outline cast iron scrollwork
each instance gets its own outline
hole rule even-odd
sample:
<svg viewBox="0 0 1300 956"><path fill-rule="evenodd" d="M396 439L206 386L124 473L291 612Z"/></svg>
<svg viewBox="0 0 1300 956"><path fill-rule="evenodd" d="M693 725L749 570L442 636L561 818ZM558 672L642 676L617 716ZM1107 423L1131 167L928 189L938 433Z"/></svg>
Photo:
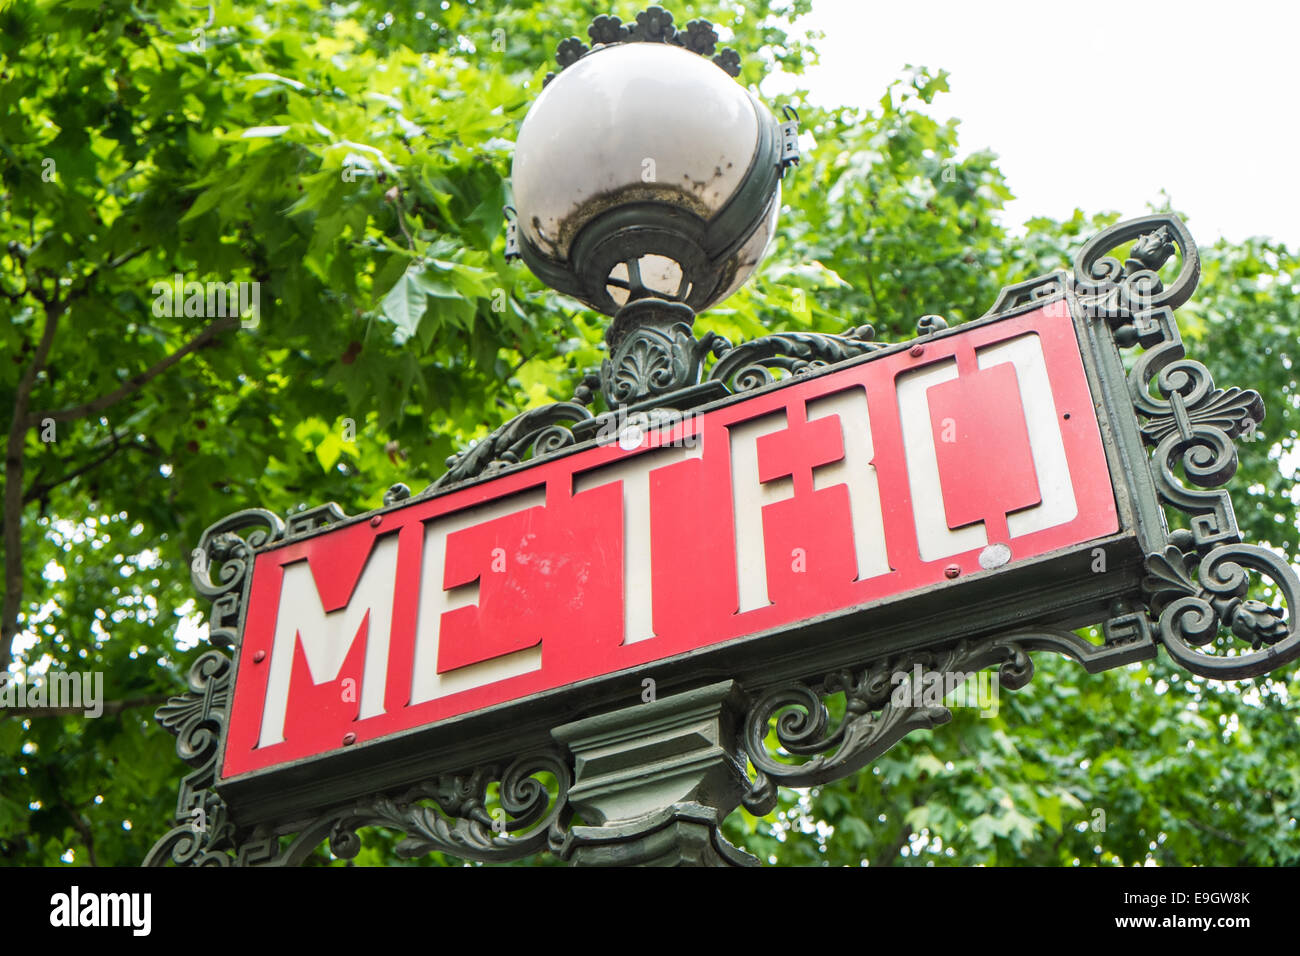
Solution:
<svg viewBox="0 0 1300 956"><path fill-rule="evenodd" d="M1032 677L1034 667L1024 648L1009 637L1001 636L961 642L946 651L922 651L895 657L857 671L837 671L825 676L816 686L796 681L770 690L752 702L744 723L744 747L756 772L743 804L756 816L766 815L776 807L777 786L808 787L838 779L865 767L909 733L948 722L952 713L944 706L916 706L910 695L898 693L918 665L928 674L955 675L998 664L1001 685L1013 690L1024 686ZM772 757L766 743L773 717L779 746L790 755L811 758L797 765ZM841 693L845 695L845 716L832 731L824 698Z"/></svg>
<svg viewBox="0 0 1300 956"><path fill-rule="evenodd" d="M1300 584L1291 566L1270 550L1242 543L1229 493L1222 487L1238 470L1236 439L1252 436L1266 414L1261 396L1252 390L1217 388L1206 366L1187 357L1173 310L1188 300L1199 278L1199 254L1182 221L1172 215L1157 215L1121 223L1099 234L1081 250L1075 264L1074 285L1086 314L1106 322L1118 347L1143 349L1128 374L1128 388L1143 442L1151 448L1151 472L1160 501L1188 516L1189 530L1174 530L1165 547L1148 555L1143 589L1160 642L1180 665L1201 676L1236 679L1262 675L1300 656L1300 640L1295 621ZM1270 580L1286 603L1287 612L1249 597L1253 571ZM1177 249L1182 263L1176 279L1167 287L1157 273ZM1212 654L1195 649L1230 643L1233 638L1250 643L1251 651ZM1130 240L1134 242L1124 264L1107 253Z"/></svg>
<svg viewBox="0 0 1300 956"><path fill-rule="evenodd" d="M779 369L792 374L798 374L884 348L884 344L874 341L874 329L868 325L856 327L847 335L804 332L779 333L762 337L736 346L728 344L721 349L719 357L709 373L709 380L724 382L734 392L745 391L773 383L772 369Z"/></svg>
<svg viewBox="0 0 1300 956"><path fill-rule="evenodd" d="M1197 561L1195 551L1184 551L1173 542L1161 552L1148 556L1143 589L1149 598L1152 616L1156 619L1162 644L1178 663L1193 673L1222 680L1258 677L1300 656L1300 638L1293 620L1288 621L1283 609L1249 597L1253 569L1272 581L1285 600L1287 609L1299 608L1300 585L1290 567L1273 552L1254 545L1232 544L1215 547ZM1249 651L1232 648L1233 654L1211 654L1195 650L1214 644L1231 644L1231 637L1251 645ZM1187 537L1178 542L1190 545ZM1231 636L1220 635L1225 628Z"/></svg>
<svg viewBox="0 0 1300 956"><path fill-rule="evenodd" d="M284 537L286 524L276 515L264 509L248 509L228 516L205 530L192 554L191 577L195 589L213 604L209 619L209 640L217 648L235 647L239 638L240 611L255 550ZM216 581L211 577L214 564L217 568Z"/></svg>
<svg viewBox="0 0 1300 956"><path fill-rule="evenodd" d="M561 844L571 811L567 800L571 777L567 761L555 752L545 751L520 756L503 769L490 765L462 774L445 774L418 784L398 794L369 796L351 805L326 812L301 829L284 849L270 828L260 828L238 855L241 865L297 866L327 839L332 853L342 859L354 859L363 845L358 831L364 827L387 827L405 835L394 852L406 860L437 851L480 862L503 862L518 859ZM489 811L489 785L498 780L498 806ZM548 774L555 780L554 791L539 778Z"/></svg>
<svg viewBox="0 0 1300 956"><path fill-rule="evenodd" d="M1161 214L1124 221L1098 234L1079 251L1074 264L1073 287L1081 305L1089 315L1106 318L1114 324L1122 324L1140 313L1156 309L1176 309L1189 299L1197 284L1200 272L1199 252L1186 227L1176 216ZM1174 281L1166 286L1157 272L1176 251L1181 255L1181 267ZM1119 246L1136 239L1124 263L1108 254Z"/></svg>
<svg viewBox="0 0 1300 956"><path fill-rule="evenodd" d="M525 411L498 428L486 437L447 459L448 471L426 489L426 494L459 482L517 464L530 454L536 458L559 450L575 442L570 426L594 417L587 408L576 402L557 402Z"/></svg>
<svg viewBox="0 0 1300 956"><path fill-rule="evenodd" d="M1230 480L1237 467L1236 438L1252 432L1264 418L1264 405L1258 393L1250 390L1216 388L1208 370L1202 363L1186 359L1181 337L1172 312L1164 307L1134 316L1130 327L1145 349L1129 373L1129 390L1135 410L1143 420L1141 431L1144 442L1155 447L1152 458L1154 476L1160 496L1168 504L1192 516L1192 528L1201 547L1239 539L1230 496L1218 487ZM1177 476L1174 470L1180 462L1187 481L1197 487L1189 489Z"/></svg>
<svg viewBox="0 0 1300 956"><path fill-rule="evenodd" d="M232 861L228 851L233 848L234 833L223 802L211 788L216 780L216 761L227 715L232 675L231 660L220 652L212 650L199 657L189 671L187 692L172 698L157 711L156 718L163 728L177 737L176 752L181 759L195 769L181 781L174 821L177 825L156 842L145 860L145 866L157 866L169 862L179 865L227 865Z"/></svg>

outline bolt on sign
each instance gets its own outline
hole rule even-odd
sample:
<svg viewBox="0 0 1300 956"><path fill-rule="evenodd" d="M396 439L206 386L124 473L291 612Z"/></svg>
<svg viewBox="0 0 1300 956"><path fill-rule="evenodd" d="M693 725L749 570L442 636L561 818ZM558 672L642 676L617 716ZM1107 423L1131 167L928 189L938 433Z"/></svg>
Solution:
<svg viewBox="0 0 1300 956"><path fill-rule="evenodd" d="M216 647L193 665L190 691L158 711L195 769L182 789L175 828L151 852L151 862L283 861L275 836L302 819L295 860L325 838L354 848L356 826L377 823L416 833L408 847L497 860L543 849L547 835L518 835L544 817L560 827L572 762L554 751L553 729L578 717L629 707L651 686L661 695L734 679L746 702L742 747L754 774L743 802L756 814L771 811L776 785L809 786L855 771L911 730L943 721L937 710L890 700L892 672L972 672L994 664L1011 690L1030 679L1029 651L1061 652L1095 672L1166 652L1189 671L1222 679L1257 676L1300 656L1294 619L1270 601L1293 607L1300 585L1282 557L1241 541L1224 485L1237 467L1233 439L1253 435L1264 413L1256 392L1216 388L1205 366L1186 358L1172 310L1188 299L1200 274L1195 244L1176 217L1154 216L1115 225L1083 247L1073 269L1005 288L987 316L954 328L927 316L912 341L879 343L865 326L843 335L780 333L739 345L692 333L690 308L650 298L620 311L603 374L586 379L573 400L525 412L449 462L449 472L419 495L395 485L377 511L349 518L333 504L281 518L259 508L234 514L204 532L194 583L213 603L209 636ZM562 783L551 810L520 797L519 782L542 766ZM502 830L482 809L490 778L515 797L520 819ZM847 694L844 722L828 731L823 697ZM499 769L522 754L550 747L544 763ZM612 409L599 417L586 408L599 385ZM1182 265L1168 285L1159 272L1177 250ZM454 823L431 825L426 796ZM1171 530L1165 508L1182 511L1186 528ZM200 834L189 823L198 810L209 823ZM773 725L785 753L768 752Z"/></svg>

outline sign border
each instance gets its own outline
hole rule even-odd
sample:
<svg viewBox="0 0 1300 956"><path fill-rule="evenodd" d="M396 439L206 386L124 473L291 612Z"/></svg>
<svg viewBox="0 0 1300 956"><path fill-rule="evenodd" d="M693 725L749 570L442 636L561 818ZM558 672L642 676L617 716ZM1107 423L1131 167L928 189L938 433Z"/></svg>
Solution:
<svg viewBox="0 0 1300 956"><path fill-rule="evenodd" d="M1235 440L1262 421L1264 406L1254 391L1216 389L1204 365L1186 359L1173 310L1189 298L1199 276L1199 253L1181 221L1169 214L1121 222L1088 241L1076 258L1073 274L1056 273L1004 288L987 316L947 332L936 316L922 319L917 340L882 347L857 330L848 337L786 332L724 350L708 380L680 400L702 411L785 385L754 378L763 365L818 375L1059 302L1067 303L1096 412L1121 529L1114 535L1002 569L998 574L913 592L846 614L872 618L870 661L829 639L812 664L802 644L797 657L788 649L791 633L842 630L846 611L701 649L652 665L662 688L685 689L732 675L736 655L759 640L772 659L764 672L747 672L743 747L756 771L743 803L759 816L774 807L777 786L811 786L856 771L911 731L947 720L943 708L898 708L882 693L881 676L920 663L943 672L997 666L1004 686L1015 690L1033 676L1029 652L1048 650L1074 658L1092 672L1155 656L1160 645L1189 671L1224 680L1260 675L1300 657L1296 618L1300 585L1289 564L1270 550L1242 544L1225 484L1236 470ZM412 833L412 852L438 849L471 859L502 860L561 846L568 817L569 760L548 731L571 716L557 698L582 692L587 712L613 702L588 684L610 687L630 675L618 672L407 732L422 737L417 749L400 733L355 752L330 755L331 778L322 781L317 757L267 771L267 779L215 779L226 728L232 668L227 656L215 649L200 656L190 671L190 692L159 708L158 721L178 737L177 754L196 768L182 783L175 826L151 851L146 863L290 863L302 860L326 837L341 856L358 848L357 828L378 823ZM379 510L349 518L333 503L282 520L263 508L236 513L206 530L197 551L220 565L217 582L196 559L194 585L212 604L210 639L218 648L238 644L254 553L332 527L384 514L410 495L395 485ZM423 494L457 491L532 462L520 462L515 450L529 446L538 458L581 451L593 417L571 402L528 411L452 461L449 472ZM1050 576L1036 597L1010 609L996 597L1015 576L1035 569ZM494 779L520 812L502 832L484 818L483 795ZM1252 571L1270 580L1292 616L1251 596ZM834 730L828 728L825 697L847 693L851 712ZM778 738L809 758L795 762L768 752L766 739L778 714ZM431 734L452 740L469 729L476 738L429 755ZM1108 573L1084 575L1093 547L1105 549ZM388 773L375 774L371 761L380 745L393 746ZM1178 251L1179 275L1167 288L1156 273ZM1169 531L1167 507L1187 514L1189 529ZM1101 642L1088 641L1070 629L1100 624ZM1120 349L1144 348L1126 373ZM536 782L539 772L555 782L543 800ZM718 399L717 380L743 394ZM927 632L923 644L889 636ZM1228 647L1235 637L1252 645L1248 652ZM1131 243L1124 263L1108 254ZM194 826L196 807L203 810L204 828ZM423 779L398 795L384 793ZM280 836L298 833L287 849Z"/></svg>

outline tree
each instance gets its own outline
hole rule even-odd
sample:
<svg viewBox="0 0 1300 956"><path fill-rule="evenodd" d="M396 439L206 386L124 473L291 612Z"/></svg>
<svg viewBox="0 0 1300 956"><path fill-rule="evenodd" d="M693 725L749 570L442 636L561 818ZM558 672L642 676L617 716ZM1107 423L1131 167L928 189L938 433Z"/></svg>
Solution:
<svg viewBox="0 0 1300 956"><path fill-rule="evenodd" d="M579 3L359 4L324 7L295 1L273 4L10 3L0 13L0 297L10 318L0 329L0 399L12 412L6 437L0 669L93 668L106 674L105 718L0 711L0 859L13 864L138 862L172 811L181 764L150 716L199 653L192 624L203 616L189 584L190 551L207 523L254 504L282 512L335 499L351 513L376 506L391 483L428 484L451 452L527 407L566 397L600 358L603 323L502 257L511 143L557 41L599 12ZM733 841L781 863L998 862L1284 862L1297 858L1294 683L1264 678L1248 693L1179 677L1161 661L1090 678L1068 664L1041 660L1039 677L990 721L959 714L954 725L911 737L857 778L804 795L789 791L770 819L734 814L727 824ZM961 321L984 313L1001 285L1056 267L1110 217L1031 222L1027 238L1010 240L997 215L1010 193L990 153L958 158L956 123L938 124L915 107L946 90L945 74L910 68L871 112L802 109L817 145L787 184L780 236L760 277L698 323L738 341L770 330L875 325L881 338L902 339L926 312ZM1215 345L1214 372L1264 393L1271 417L1242 460L1240 520L1247 537L1286 549L1295 543L1296 503L1277 461L1296 441L1294 253L1261 240L1209 250L1199 298L1182 311L1189 339ZM809 0L749 0L743 6L698 2L692 11L731 31L751 85L777 64L797 73L813 55L812 38L794 38L786 24ZM257 283L257 311L206 319L166 296L178 274L184 282ZM391 839L378 832L360 861L391 861Z"/></svg>

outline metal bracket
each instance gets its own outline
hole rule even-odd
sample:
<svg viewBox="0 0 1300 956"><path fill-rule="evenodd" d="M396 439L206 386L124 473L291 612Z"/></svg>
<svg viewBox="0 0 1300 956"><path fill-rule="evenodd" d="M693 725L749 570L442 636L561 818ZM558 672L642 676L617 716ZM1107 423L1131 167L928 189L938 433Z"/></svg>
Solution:
<svg viewBox="0 0 1300 956"><path fill-rule="evenodd" d="M519 246L517 222L515 208L506 205L503 210L506 215L506 233L504 257L508 262L522 258Z"/></svg>
<svg viewBox="0 0 1300 956"><path fill-rule="evenodd" d="M778 160L782 175L789 166L796 165L800 162L799 133L799 120L797 112L791 107L787 105L782 109L787 121L780 124L780 152Z"/></svg>

